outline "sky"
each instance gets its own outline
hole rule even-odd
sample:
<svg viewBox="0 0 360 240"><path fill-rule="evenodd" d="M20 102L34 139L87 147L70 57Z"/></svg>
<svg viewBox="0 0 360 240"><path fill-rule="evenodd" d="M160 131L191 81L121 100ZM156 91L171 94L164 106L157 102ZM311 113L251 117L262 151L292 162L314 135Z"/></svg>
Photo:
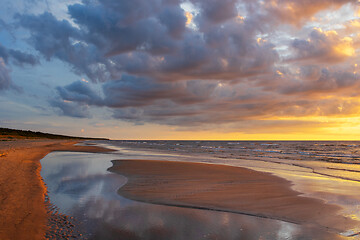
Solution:
<svg viewBox="0 0 360 240"><path fill-rule="evenodd" d="M360 140L360 1L347 0L132 0L2 0L0 11L0 126L80 136L105 137L113 139L255 140Z"/></svg>

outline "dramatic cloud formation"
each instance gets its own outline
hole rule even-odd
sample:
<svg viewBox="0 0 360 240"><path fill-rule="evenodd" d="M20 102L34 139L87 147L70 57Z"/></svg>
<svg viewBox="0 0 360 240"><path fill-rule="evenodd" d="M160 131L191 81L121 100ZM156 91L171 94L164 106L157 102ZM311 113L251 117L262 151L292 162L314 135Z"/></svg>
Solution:
<svg viewBox="0 0 360 240"><path fill-rule="evenodd" d="M69 13L73 20L80 28L73 26L67 21L57 21L53 15L47 13L37 16L25 15L19 16L20 24L31 31L31 41L36 49L48 60L55 57L72 65L75 71L80 74L84 72L93 82L117 79L124 72L135 74L152 76L157 79L165 80L202 79L230 79L262 73L270 71L272 65L278 58L272 44L259 44L254 40L258 31L252 22L240 22L233 15L235 1L225 1L219 5L219 1L213 1L213 5L197 1L196 5L207 7L199 16L208 19L211 12L225 12L211 19L211 23L233 17L222 25L212 25L203 31L197 31L186 27L186 21L185 12L176 1L165 1L159 6L159 0L153 3L140 1L135 9L122 2L101 1L95 4L77 4L69 6ZM231 9L231 15L224 14Z"/></svg>
<svg viewBox="0 0 360 240"><path fill-rule="evenodd" d="M353 116L359 113L358 91L360 90L358 68L360 37L358 2L354 0L307 0L303 1L283 0L264 1L260 0L132 0L85 0L68 2L67 15L46 11L35 14L20 12L15 15L13 25L27 36L27 42L41 57L50 62L59 61L66 63L82 81L64 84L59 83L49 103L59 114L79 118L90 118L91 109L108 109L113 118L138 124L154 123L175 126L205 128L216 125L231 125L243 130L249 126L250 121L277 126L282 124L304 126L307 120L317 126L316 117L340 117ZM33 66L39 64L39 59L25 50L0 46L0 89L8 89L11 84L8 64L22 67L28 65Z"/></svg>

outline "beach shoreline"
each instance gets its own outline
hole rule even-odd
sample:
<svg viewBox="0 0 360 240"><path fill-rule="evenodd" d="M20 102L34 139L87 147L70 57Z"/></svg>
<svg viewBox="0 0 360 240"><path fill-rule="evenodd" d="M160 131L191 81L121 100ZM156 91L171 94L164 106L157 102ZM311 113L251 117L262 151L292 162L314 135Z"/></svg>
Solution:
<svg viewBox="0 0 360 240"><path fill-rule="evenodd" d="M240 167L201 163L148 160L140 160L113 160L113 166L108 170L127 177L128 181L118 192L121 196L138 201L164 205L236 213L258 217L273 219L313 227L317 227L323 231L327 231L338 234L349 229L355 225L359 225L357 221L345 217L338 214L341 208L336 205L328 204L321 200L302 196L300 192L292 190L292 183L285 179L271 174ZM0 142L0 217L0 239L43 239L49 232L49 221L61 221L56 223L56 228L62 227L61 219L53 216L45 200L47 191L46 186L40 175L41 165L39 161L50 152L59 151L102 153L114 151L109 149L90 144L86 146L75 146L75 144L83 141L67 140L21 140ZM69 222L69 218L63 221Z"/></svg>
<svg viewBox="0 0 360 240"><path fill-rule="evenodd" d="M360 223L339 214L341 208L336 205L328 204L321 200L313 198L301 196L302 193L292 190L292 183L284 179L271 174L252 170L246 168L212 164L143 160L113 160L113 166L109 170L115 173L120 174L128 178L128 182L117 191L122 196L134 200L163 205L185 207L228 212L273 219L306 226L315 227L327 231L339 234L347 231Z"/></svg>
<svg viewBox="0 0 360 240"><path fill-rule="evenodd" d="M15 239L44 239L46 233L48 229L47 226L49 217L49 213L45 202L46 188L40 174L41 167L40 160L50 152L59 151L86 152L94 153L109 152L113 150L95 146L74 146L83 140L58 140L38 139L36 140L26 140L4 141L0 141L0 237L2 240Z"/></svg>

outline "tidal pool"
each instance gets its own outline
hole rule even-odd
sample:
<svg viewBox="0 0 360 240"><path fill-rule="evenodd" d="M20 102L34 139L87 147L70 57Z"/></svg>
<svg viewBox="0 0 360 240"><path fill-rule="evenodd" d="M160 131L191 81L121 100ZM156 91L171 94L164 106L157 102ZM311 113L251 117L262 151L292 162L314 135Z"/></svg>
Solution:
<svg viewBox="0 0 360 240"><path fill-rule="evenodd" d="M152 159L161 157L156 155L144 155L143 151L137 156L133 151L130 155L120 152L109 154L79 153L66 152L53 152L41 160L42 167L41 174L47 186L49 201L58 208L60 213L76 219L78 231L82 233L82 239L120 239L124 240L149 239L159 240L164 239L184 240L213 239L224 240L239 239L244 240L273 239L287 239L291 240L300 239L336 239L339 237L316 229L308 228L297 225L280 221L230 213L157 205L133 201L122 197L117 194L117 190L128 181L125 177L106 171L112 165L111 160L131 158Z"/></svg>

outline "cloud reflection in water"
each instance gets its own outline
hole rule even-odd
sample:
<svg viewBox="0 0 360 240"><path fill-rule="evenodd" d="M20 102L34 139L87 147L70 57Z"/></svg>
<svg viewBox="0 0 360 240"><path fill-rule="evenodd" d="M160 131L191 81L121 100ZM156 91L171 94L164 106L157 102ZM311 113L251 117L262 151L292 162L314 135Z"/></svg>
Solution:
<svg viewBox="0 0 360 240"><path fill-rule="evenodd" d="M80 228L89 239L126 239L130 240L145 239L172 239L176 240L189 239L216 239L221 240L240 239L244 240L267 239L307 239L311 238L322 239L336 239L336 237L318 230L305 228L296 225L278 221L234 214L186 208L171 207L137 202L123 198L116 193L119 188L126 183L126 178L106 171L112 165L110 161L116 157L110 154L99 154L58 152L50 154L41 161L42 165L41 173L47 185L51 202L59 207L61 212L74 217L82 223Z"/></svg>

